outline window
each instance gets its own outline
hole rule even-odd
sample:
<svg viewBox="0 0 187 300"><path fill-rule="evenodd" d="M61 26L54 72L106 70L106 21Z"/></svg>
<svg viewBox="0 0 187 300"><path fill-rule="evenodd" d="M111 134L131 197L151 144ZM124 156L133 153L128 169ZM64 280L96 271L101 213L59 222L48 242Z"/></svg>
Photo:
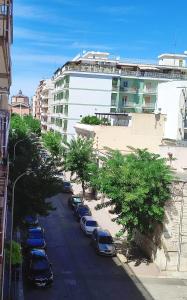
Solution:
<svg viewBox="0 0 187 300"><path fill-rule="evenodd" d="M116 106L117 99L117 95L118 94L112 93L111 98L111 106Z"/></svg>
<svg viewBox="0 0 187 300"><path fill-rule="evenodd" d="M115 113L116 112L116 108L110 108L110 112L113 113L114 112Z"/></svg>
<svg viewBox="0 0 187 300"><path fill-rule="evenodd" d="M56 111L56 107L54 105L53 107L53 113L57 112Z"/></svg>
<svg viewBox="0 0 187 300"><path fill-rule="evenodd" d="M123 87L127 88L128 86L128 81L124 81L123 83Z"/></svg>
<svg viewBox="0 0 187 300"><path fill-rule="evenodd" d="M67 130L67 128L68 120L64 120L63 129L66 130Z"/></svg>
<svg viewBox="0 0 187 300"><path fill-rule="evenodd" d="M65 105L64 112L65 115L68 115L68 105Z"/></svg>
<svg viewBox="0 0 187 300"><path fill-rule="evenodd" d="M127 105L128 97L126 96L125 95L122 99L122 107L126 106Z"/></svg>

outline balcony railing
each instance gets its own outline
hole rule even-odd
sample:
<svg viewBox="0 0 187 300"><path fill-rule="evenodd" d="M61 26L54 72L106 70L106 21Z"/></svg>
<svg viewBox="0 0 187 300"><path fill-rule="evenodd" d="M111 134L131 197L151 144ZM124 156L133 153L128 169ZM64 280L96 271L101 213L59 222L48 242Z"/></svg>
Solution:
<svg viewBox="0 0 187 300"><path fill-rule="evenodd" d="M142 105L143 109L154 109L155 107L155 103L145 103Z"/></svg>
<svg viewBox="0 0 187 300"><path fill-rule="evenodd" d="M145 88L143 91L143 93L148 94L156 94L157 93L157 89L155 88Z"/></svg>
<svg viewBox="0 0 187 300"><path fill-rule="evenodd" d="M120 91L126 93L137 93L140 91L138 90L140 89L136 88L131 87L133 88L124 87L120 87Z"/></svg>
<svg viewBox="0 0 187 300"><path fill-rule="evenodd" d="M80 66L74 65L65 65L61 72L68 71L83 72L96 73L115 74L120 76L137 77L160 78L158 79L170 79L183 80L187 80L187 75L185 75L177 73L166 73L157 72L137 71L132 71L120 69L116 68L115 66L111 67L107 66L91 65L86 66L84 65L78 65Z"/></svg>
<svg viewBox="0 0 187 300"><path fill-rule="evenodd" d="M2 37L6 39L6 41L11 43L12 41L12 0L8 1L5 0L0 2L0 37Z"/></svg>

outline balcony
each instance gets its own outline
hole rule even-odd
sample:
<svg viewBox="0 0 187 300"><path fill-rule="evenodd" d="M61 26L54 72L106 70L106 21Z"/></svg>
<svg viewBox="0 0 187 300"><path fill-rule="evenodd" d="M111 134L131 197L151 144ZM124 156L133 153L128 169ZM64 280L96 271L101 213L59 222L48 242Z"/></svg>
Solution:
<svg viewBox="0 0 187 300"><path fill-rule="evenodd" d="M133 94L137 94L139 91L139 89L135 87L127 88L129 87L120 87L120 92L128 93Z"/></svg>
<svg viewBox="0 0 187 300"><path fill-rule="evenodd" d="M157 89L155 88L144 88L143 93L146 94L157 94Z"/></svg>
<svg viewBox="0 0 187 300"><path fill-rule="evenodd" d="M143 112L147 112L151 113L154 112L155 108L155 103L144 103L142 106L142 110Z"/></svg>

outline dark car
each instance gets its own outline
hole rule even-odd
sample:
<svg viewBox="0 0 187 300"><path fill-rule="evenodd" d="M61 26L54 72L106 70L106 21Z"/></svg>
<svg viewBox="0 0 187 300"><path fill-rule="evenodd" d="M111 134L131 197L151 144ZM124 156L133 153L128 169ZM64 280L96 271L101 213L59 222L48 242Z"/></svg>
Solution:
<svg viewBox="0 0 187 300"><path fill-rule="evenodd" d="M23 221L24 225L27 227L31 227L38 226L39 224L38 217L35 215L29 215L25 217Z"/></svg>
<svg viewBox="0 0 187 300"><path fill-rule="evenodd" d="M90 216L92 215L90 210L88 206L86 205L78 205L77 209L75 210L74 214L77 220L79 220L84 216Z"/></svg>
<svg viewBox="0 0 187 300"><path fill-rule="evenodd" d="M71 209L75 209L73 208L78 206L77 205L83 204L83 199L78 196L71 196L68 200L68 205Z"/></svg>
<svg viewBox="0 0 187 300"><path fill-rule="evenodd" d="M63 187L62 188L64 193L73 193L73 189L71 183L67 181L64 181L63 183Z"/></svg>
<svg viewBox="0 0 187 300"><path fill-rule="evenodd" d="M115 256L116 254L116 247L115 247L113 239L109 231L108 230L104 230L100 228L95 228L92 234L92 243L97 253L102 255L109 256Z"/></svg>
<svg viewBox="0 0 187 300"><path fill-rule="evenodd" d="M28 254L25 260L25 269L27 278L34 286L41 287L45 287L51 285L53 281L53 274L51 265L49 261L46 253L45 250L39 249L32 249Z"/></svg>

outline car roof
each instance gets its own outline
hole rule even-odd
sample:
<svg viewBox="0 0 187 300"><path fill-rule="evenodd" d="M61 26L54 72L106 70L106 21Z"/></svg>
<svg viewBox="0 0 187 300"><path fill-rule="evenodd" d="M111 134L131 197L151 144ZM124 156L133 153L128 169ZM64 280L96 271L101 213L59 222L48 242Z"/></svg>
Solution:
<svg viewBox="0 0 187 300"><path fill-rule="evenodd" d="M38 219L37 216L38 215L27 215L26 217L25 215L25 220L28 221L32 221Z"/></svg>
<svg viewBox="0 0 187 300"><path fill-rule="evenodd" d="M47 256L45 250L41 249L33 249L30 251L31 255L32 255L36 256L45 257Z"/></svg>
<svg viewBox="0 0 187 300"><path fill-rule="evenodd" d="M31 232L39 232L43 230L41 227L31 227L33 228L29 228L28 231Z"/></svg>
<svg viewBox="0 0 187 300"><path fill-rule="evenodd" d="M99 236L111 236L110 232L108 230L100 228L95 229L97 230Z"/></svg>
<svg viewBox="0 0 187 300"><path fill-rule="evenodd" d="M85 216L81 217L86 219L86 221L97 221L91 216Z"/></svg>

